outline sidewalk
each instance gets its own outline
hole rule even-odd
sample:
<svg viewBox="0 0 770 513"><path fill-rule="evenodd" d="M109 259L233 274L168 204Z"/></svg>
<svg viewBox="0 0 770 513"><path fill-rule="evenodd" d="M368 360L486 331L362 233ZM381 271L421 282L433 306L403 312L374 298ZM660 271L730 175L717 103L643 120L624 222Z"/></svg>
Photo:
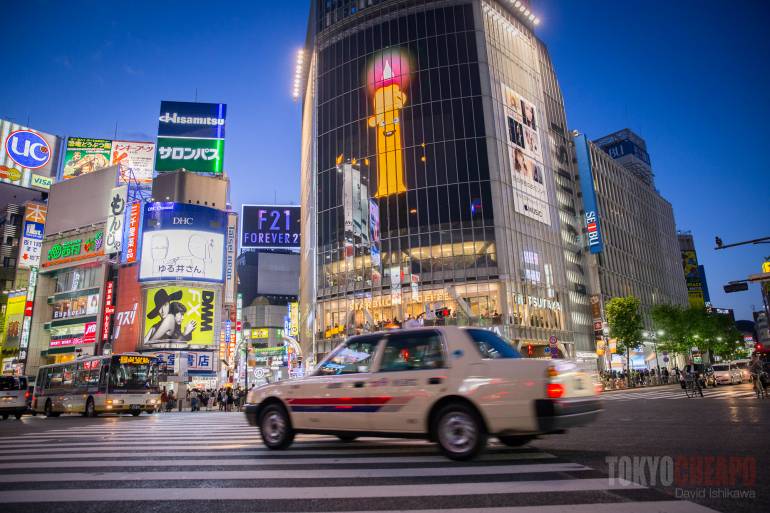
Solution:
<svg viewBox="0 0 770 513"><path fill-rule="evenodd" d="M654 389L656 390L679 389L682 387L678 382L677 384L669 384L651 385L634 387L630 388L608 389L603 390L600 394L625 393L642 392L642 391Z"/></svg>

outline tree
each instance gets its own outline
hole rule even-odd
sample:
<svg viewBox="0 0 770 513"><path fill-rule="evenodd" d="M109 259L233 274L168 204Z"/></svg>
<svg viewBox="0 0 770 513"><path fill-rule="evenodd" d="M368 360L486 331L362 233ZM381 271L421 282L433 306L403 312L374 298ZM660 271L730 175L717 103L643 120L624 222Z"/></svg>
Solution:
<svg viewBox="0 0 770 513"><path fill-rule="evenodd" d="M610 336L617 339L617 346L620 354L626 354L628 372L630 370L630 350L638 348L641 343L643 326L640 311L640 303L639 299L630 295L625 297L619 297L610 299L605 305L605 311L610 331ZM630 371L627 375L628 384L630 387Z"/></svg>
<svg viewBox="0 0 770 513"><path fill-rule="evenodd" d="M655 305L652 309L651 313L656 329L662 332L659 346L661 350L670 352L674 354L689 355L692 347L698 347L699 351L726 358L731 358L739 352L741 336L730 319L724 315L708 313L704 308L690 306L686 307L675 305Z"/></svg>

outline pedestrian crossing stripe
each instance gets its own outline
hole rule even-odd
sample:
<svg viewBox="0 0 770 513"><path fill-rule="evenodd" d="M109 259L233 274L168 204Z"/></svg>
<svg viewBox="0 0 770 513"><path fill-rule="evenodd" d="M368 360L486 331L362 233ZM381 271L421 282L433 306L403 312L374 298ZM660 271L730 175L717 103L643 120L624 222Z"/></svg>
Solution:
<svg viewBox="0 0 770 513"><path fill-rule="evenodd" d="M435 445L421 440L363 438L353 443L341 443L334 437L319 435L299 435L292 448L274 452L262 446L257 429L247 425L244 414L198 413L184 415L83 419L90 424L83 427L63 427L4 438L0 444L0 501L7 512L33 507L35 512L85 509L112 513L124 507L170 509L179 504L187 511L229 511L246 500L255 511L304 510L310 500L315 511L355 511L359 509L391 513L398 511L461 513L647 513L705 513L713 511L690 502L671 500L668 496L632 482L608 478L595 469L534 447L509 448L492 439L489 450L471 462L453 462L440 455ZM53 424L65 419L29 419L30 423ZM211 437L186 434L192 425L197 433L209 428ZM538 505L532 505L534 493Z"/></svg>
<svg viewBox="0 0 770 513"><path fill-rule="evenodd" d="M601 401L633 400L648 399L688 399L684 390L677 386L676 388L669 388L665 390L646 389L629 391L625 392L615 391L606 392L601 395ZM703 389L704 398L715 399L746 399L755 398L756 396L754 391L745 387L739 388L729 388Z"/></svg>

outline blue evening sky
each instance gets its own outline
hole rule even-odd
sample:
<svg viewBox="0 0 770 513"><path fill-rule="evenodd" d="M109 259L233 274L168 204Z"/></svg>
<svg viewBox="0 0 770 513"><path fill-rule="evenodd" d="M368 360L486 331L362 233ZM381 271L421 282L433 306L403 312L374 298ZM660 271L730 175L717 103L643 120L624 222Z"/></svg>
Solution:
<svg viewBox="0 0 770 513"><path fill-rule="evenodd" d="M565 96L569 125L595 138L628 126L646 138L659 190L673 204L678 227L694 232L700 262L705 264L713 302L718 306L736 308L737 318L749 318L752 305L762 305L759 291L726 295L721 290L724 283L759 271L763 256L770 256L770 245L712 251L715 234L728 242L770 235L770 214L765 125L770 113L769 39L766 30L770 17L770 3L760 0L727 3L723 1L632 1L538 0L534 8L543 21L537 33L549 46ZM0 3L4 45L0 57L0 116L55 134L105 138L118 137L154 140L160 100L195 100L218 102L228 103L225 167L232 179L232 203L236 207L245 202L299 202L300 108L291 98L294 55L305 39L308 1L257 1L225 2L164 0L124 2L29 0Z"/></svg>

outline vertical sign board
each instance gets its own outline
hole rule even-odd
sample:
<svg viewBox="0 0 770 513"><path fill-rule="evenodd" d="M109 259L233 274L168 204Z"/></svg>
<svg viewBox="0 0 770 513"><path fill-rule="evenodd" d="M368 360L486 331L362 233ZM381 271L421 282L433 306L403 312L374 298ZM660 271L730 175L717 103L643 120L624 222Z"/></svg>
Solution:
<svg viewBox="0 0 770 513"><path fill-rule="evenodd" d="M129 264L137 262L138 247L140 236L140 232L142 208L142 202L134 202L129 209L128 224L128 232L125 256L125 263Z"/></svg>
<svg viewBox="0 0 770 513"><path fill-rule="evenodd" d="M127 186L123 185L118 187L113 188L109 200L107 207L107 221L105 227L105 254L109 254L120 253L122 249L122 241L126 208L127 194Z"/></svg>
<svg viewBox="0 0 770 513"><path fill-rule="evenodd" d="M111 318L115 311L115 307L113 306L114 290L114 281L107 281L105 288L104 315L103 320L102 341L109 341Z"/></svg>
<svg viewBox="0 0 770 513"><path fill-rule="evenodd" d="M17 267L20 268L31 269L39 266L41 253L43 236L47 212L47 206L43 204L32 202L28 202L25 206L25 210L24 221L22 225L22 234L19 246L18 262Z"/></svg>
<svg viewBox="0 0 770 513"><path fill-rule="evenodd" d="M22 330L19 349L20 374L23 375L29 343L31 323L38 272L38 267L32 267L30 270L29 279L26 297L27 297L22 324Z"/></svg>
<svg viewBox="0 0 770 513"><path fill-rule="evenodd" d="M579 174L585 212L585 225L587 236L587 242L590 252L596 254L602 252L603 248L603 241L599 217L599 212L595 194L594 183L589 152L589 143L585 135L581 134L574 137Z"/></svg>
<svg viewBox="0 0 770 513"><path fill-rule="evenodd" d="M233 212L228 212L228 220L226 238L225 282L223 303L226 305L232 305L235 300L236 279L235 264L237 249L236 236L237 238L237 214Z"/></svg>
<svg viewBox="0 0 770 513"><path fill-rule="evenodd" d="M161 105L158 128L158 140L155 167L158 172L174 171L183 168L189 171L222 175L223 167L226 108L226 104L187 102L162 101Z"/></svg>

